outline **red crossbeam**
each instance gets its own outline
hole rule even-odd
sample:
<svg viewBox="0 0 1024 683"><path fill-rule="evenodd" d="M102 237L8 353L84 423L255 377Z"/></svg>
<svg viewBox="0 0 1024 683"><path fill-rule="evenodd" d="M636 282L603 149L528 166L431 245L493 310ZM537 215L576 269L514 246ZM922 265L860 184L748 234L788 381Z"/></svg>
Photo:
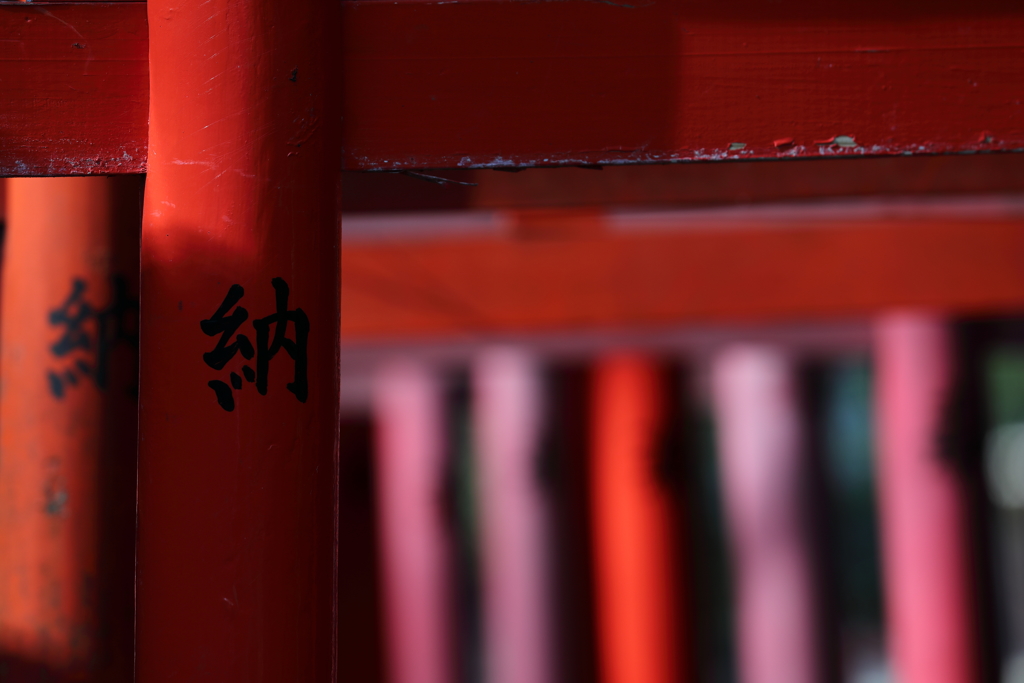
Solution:
<svg viewBox="0 0 1024 683"><path fill-rule="evenodd" d="M440 2L358 0L346 3L338 55L344 62L345 121L320 121L318 125L343 125L347 169L380 169L629 163L673 160L736 159L1024 150L1024 10L1019 3L991 0L972 3L867 1L851 8L804 0L768 5L747 0L686 4L673 0L526 2L507 0ZM143 3L0 5L0 77L6 98L0 112L0 174L132 173L143 169L146 144L146 17Z"/></svg>
<svg viewBox="0 0 1024 683"><path fill-rule="evenodd" d="M0 176L140 173L146 168L148 125L148 38L145 3L126 2L113 4L0 3Z"/></svg>
<svg viewBox="0 0 1024 683"><path fill-rule="evenodd" d="M604 215L592 212L529 212L512 218L504 235L348 242L342 250L342 339L351 341L551 330L654 327L721 321L752 320L777 321L864 315L895 307L921 307L967 314L1024 310L1024 222L1012 212L1000 215L969 209L965 212L950 208L928 215L851 215L849 208L816 217L778 211L725 212L730 218L714 218L716 212L679 213L660 221L619 218L612 227Z"/></svg>

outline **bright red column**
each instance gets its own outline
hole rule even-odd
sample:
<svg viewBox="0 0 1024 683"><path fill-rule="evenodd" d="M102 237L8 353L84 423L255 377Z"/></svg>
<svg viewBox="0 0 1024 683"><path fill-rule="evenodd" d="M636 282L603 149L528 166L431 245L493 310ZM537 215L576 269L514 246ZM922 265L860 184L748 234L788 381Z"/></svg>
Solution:
<svg viewBox="0 0 1024 683"><path fill-rule="evenodd" d="M455 680L454 643L454 598L452 587L450 520L446 518L445 494L447 449L443 385L435 370L410 358L385 362L373 379L373 399L376 436L376 476L388 678L395 683L448 683Z"/></svg>
<svg viewBox="0 0 1024 683"><path fill-rule="evenodd" d="M4 384L0 399L0 667L12 681L63 680L130 682L132 676L137 376L138 246L142 188L139 177L13 179L8 182L9 200L0 325L0 375Z"/></svg>
<svg viewBox="0 0 1024 683"><path fill-rule="evenodd" d="M718 442L720 476L733 560L736 603L736 626L740 679L745 683L815 683L822 679L821 661L817 650L820 625L816 618L811 528L806 517L808 467L799 407L795 368L782 350L760 345L737 345L720 351L713 361L711 381Z"/></svg>
<svg viewBox="0 0 1024 683"><path fill-rule="evenodd" d="M336 48L339 32L336 3L313 0L155 0L148 4L150 35L150 144L142 242L141 365L137 594L137 676L140 683L159 681L335 681L339 300L338 174L341 159Z"/></svg>
<svg viewBox="0 0 1024 683"><path fill-rule="evenodd" d="M965 486L953 463L943 458L940 439L952 378L953 353L951 332L941 319L923 313L892 313L877 320L875 329L877 463L888 642L896 676L901 683L968 683L977 679L970 569Z"/></svg>
<svg viewBox="0 0 1024 683"><path fill-rule="evenodd" d="M676 556L669 489L658 475L660 437L665 421L674 417L666 414L665 398L657 363L638 355L622 354L605 357L595 364L591 413L593 442L591 490L597 621L597 644L601 679L610 683L675 683L684 667L676 592L684 582Z"/></svg>

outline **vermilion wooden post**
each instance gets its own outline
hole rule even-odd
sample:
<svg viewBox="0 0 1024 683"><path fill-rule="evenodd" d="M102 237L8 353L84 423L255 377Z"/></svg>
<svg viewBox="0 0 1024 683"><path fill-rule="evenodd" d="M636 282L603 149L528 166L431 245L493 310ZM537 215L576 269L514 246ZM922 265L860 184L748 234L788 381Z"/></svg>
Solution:
<svg viewBox="0 0 1024 683"><path fill-rule="evenodd" d="M622 354L601 358L595 369L592 403L593 444L592 497L598 648L601 679L613 683L673 683L687 667L680 646L680 622L675 610L678 603L674 592L682 581L673 548L672 518L667 486L658 479L659 435L668 416L656 364L638 355Z"/></svg>
<svg viewBox="0 0 1024 683"><path fill-rule="evenodd" d="M741 345L725 349L715 357L712 369L712 387L719 442L721 481L735 566L737 606L736 626L740 676L745 683L815 683L823 678L817 647L820 627L816 618L811 528L805 517L806 454L800 421L794 367L781 351L770 347Z"/></svg>
<svg viewBox="0 0 1024 683"><path fill-rule="evenodd" d="M888 638L897 678L904 683L968 683L977 680L977 655L974 639L965 484L950 461L944 461L940 449L942 421L952 379L953 359L952 334L942 320L928 314L892 313L877 321L875 357L877 378L875 403L879 497Z"/></svg>
<svg viewBox="0 0 1024 683"><path fill-rule="evenodd" d="M338 3L315 0L155 0L148 4L151 82L149 160L142 242L142 289L139 508L137 584L137 681L160 681L335 681L339 280L338 175L341 155L336 98L341 86L335 78Z"/></svg>
<svg viewBox="0 0 1024 683"><path fill-rule="evenodd" d="M138 177L119 177L10 179L8 227L2 289L0 428L0 667L13 681L66 680L126 682L132 678L137 372L138 248L142 188Z"/></svg>

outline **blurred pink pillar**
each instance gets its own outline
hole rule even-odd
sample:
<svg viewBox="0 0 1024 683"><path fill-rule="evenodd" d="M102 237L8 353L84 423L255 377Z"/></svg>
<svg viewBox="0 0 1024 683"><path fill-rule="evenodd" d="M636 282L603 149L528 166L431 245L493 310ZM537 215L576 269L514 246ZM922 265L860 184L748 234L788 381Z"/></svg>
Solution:
<svg viewBox="0 0 1024 683"><path fill-rule="evenodd" d="M820 679L811 537L804 519L805 455L794 365L781 350L760 345L735 345L722 351L713 359L712 378L713 405L717 427L720 476L733 556L737 610L736 618L740 680L744 683L818 683Z"/></svg>
<svg viewBox="0 0 1024 683"><path fill-rule="evenodd" d="M511 348L493 348L480 354L473 366L474 427L480 487L482 566L484 609L486 680L490 683L547 683L553 680L548 582L547 528L550 522L545 496L540 486L538 465L543 397L539 370L529 355Z"/></svg>
<svg viewBox="0 0 1024 683"><path fill-rule="evenodd" d="M939 439L945 403L951 383L953 355L950 332L939 318L924 314L894 313L878 319L875 332L877 465L888 637L896 678L900 683L966 683L976 680L976 654L972 637L972 600L970 591L965 492L956 472L941 456Z"/></svg>
<svg viewBox="0 0 1024 683"><path fill-rule="evenodd" d="M395 360L379 368L374 379L373 402L377 439L376 475L381 539L385 641L389 679L394 683L451 683L454 679L449 537L444 514L445 448L443 393L440 379L430 368L411 360ZM343 547L338 561L346 562Z"/></svg>

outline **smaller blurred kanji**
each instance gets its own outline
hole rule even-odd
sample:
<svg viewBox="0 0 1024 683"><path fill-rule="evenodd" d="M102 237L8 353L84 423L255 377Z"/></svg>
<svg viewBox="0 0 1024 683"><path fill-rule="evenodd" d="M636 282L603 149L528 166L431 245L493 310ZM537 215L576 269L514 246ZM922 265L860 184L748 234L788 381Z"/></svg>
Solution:
<svg viewBox="0 0 1024 683"><path fill-rule="evenodd" d="M256 348L245 334L236 334L248 317L248 311L238 304L245 292L240 284L231 285L222 303L210 318L200 321L201 330L208 336L220 336L214 349L203 354L203 360L212 369L220 371L239 353L245 361L255 358L255 369L244 363L241 368L245 381L255 383L258 394L267 395L270 362L282 348L294 362L293 380L285 386L304 404L308 396L307 357L306 351L309 329L309 319L301 309L288 310L289 288L283 278L273 278L271 283L275 291L276 313L251 322L256 334ZM241 390L244 380L237 372L231 371L229 375L230 384L222 380L210 380L207 384L214 392L219 406L227 411L233 411L235 406L233 390ZM289 322L294 327L294 338L288 337Z"/></svg>
<svg viewBox="0 0 1024 683"><path fill-rule="evenodd" d="M89 379L102 391L107 385L110 354L113 348L122 343L138 348L138 301L130 296L126 279L116 275L112 279L112 301L106 308L98 309L84 297L88 285L82 278L75 278L72 282L71 292L61 306L51 311L48 318L50 325L61 329L61 336L50 347L51 352L57 359L67 359L68 363L62 368L48 370L47 376L51 393L58 399L63 398L69 386L77 386L82 379Z"/></svg>

